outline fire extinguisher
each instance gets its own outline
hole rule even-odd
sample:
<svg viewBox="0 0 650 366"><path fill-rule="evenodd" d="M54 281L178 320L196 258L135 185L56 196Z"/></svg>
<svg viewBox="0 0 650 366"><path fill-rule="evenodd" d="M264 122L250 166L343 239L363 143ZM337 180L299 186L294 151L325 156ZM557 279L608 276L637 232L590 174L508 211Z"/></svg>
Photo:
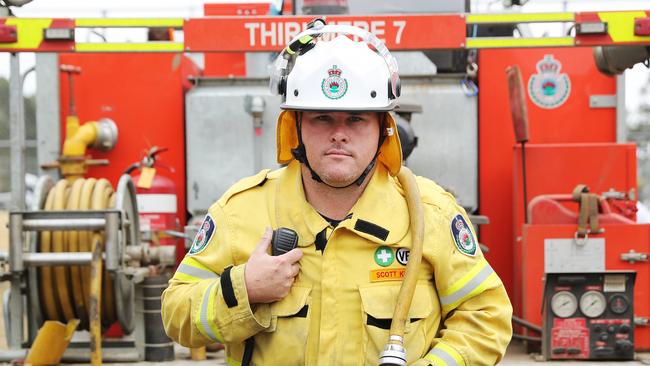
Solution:
<svg viewBox="0 0 650 366"><path fill-rule="evenodd" d="M160 173L157 168L165 168L171 173L175 173L173 168L156 161L157 155L169 149L152 146L141 161L134 163L126 169L125 173L130 174L136 170L140 171L132 177L136 185L137 202L140 222L140 228L142 240L150 242L154 245L171 245L175 247L177 255L184 252L184 235L180 230L180 222L178 217L177 196L177 189L175 183L169 178Z"/></svg>

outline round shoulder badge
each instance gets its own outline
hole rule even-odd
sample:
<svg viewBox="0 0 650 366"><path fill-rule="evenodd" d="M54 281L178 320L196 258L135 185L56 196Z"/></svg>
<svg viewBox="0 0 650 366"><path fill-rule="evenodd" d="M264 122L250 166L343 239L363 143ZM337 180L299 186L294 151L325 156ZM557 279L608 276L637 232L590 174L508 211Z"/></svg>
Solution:
<svg viewBox="0 0 650 366"><path fill-rule="evenodd" d="M194 255L199 253L205 249L215 231L216 227L213 219L210 214L207 214L200 228L193 241L193 243L189 251L189 255Z"/></svg>
<svg viewBox="0 0 650 366"><path fill-rule="evenodd" d="M468 224L462 215L457 214L451 222L451 231L456 247L463 253L469 256L475 256L477 249L477 244L473 234Z"/></svg>

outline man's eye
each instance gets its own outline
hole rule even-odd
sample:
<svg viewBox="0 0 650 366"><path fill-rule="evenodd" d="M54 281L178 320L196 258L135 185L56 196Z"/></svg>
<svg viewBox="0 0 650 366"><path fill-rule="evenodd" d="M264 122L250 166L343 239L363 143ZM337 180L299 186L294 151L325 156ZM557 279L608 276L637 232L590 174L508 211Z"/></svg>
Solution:
<svg viewBox="0 0 650 366"><path fill-rule="evenodd" d="M316 119L319 121L329 121L330 119L330 117L326 115L321 115L316 117Z"/></svg>
<svg viewBox="0 0 650 366"><path fill-rule="evenodd" d="M363 120L363 118L355 116L352 116L348 118L348 121L351 122L358 122Z"/></svg>

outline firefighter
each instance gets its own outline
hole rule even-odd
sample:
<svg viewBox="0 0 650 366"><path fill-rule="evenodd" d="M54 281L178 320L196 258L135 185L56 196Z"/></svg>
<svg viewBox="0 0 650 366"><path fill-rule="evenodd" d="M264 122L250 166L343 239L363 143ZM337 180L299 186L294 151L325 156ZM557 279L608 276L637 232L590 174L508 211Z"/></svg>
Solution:
<svg viewBox="0 0 650 366"><path fill-rule="evenodd" d="M390 114L400 93L396 61L378 40L360 29L352 35L367 35L356 41L342 34L327 42L308 32L279 56L274 84L285 97L277 125L277 159L285 167L272 171L266 170L237 182L210 208L190 249L163 295L162 318L168 335L184 346L197 347L218 341L225 343L227 362L232 365L375 365L386 341L411 246L408 211L403 189L395 177L401 168L402 158L395 122ZM416 178L424 208L424 250L404 337L409 365L493 365L501 359L510 340L512 308L502 283L482 254L469 218L453 197L430 179ZM271 228L288 227L298 234L297 248L278 256L270 256ZM286 53L295 55L295 63L281 61ZM354 27L341 27L340 34Z"/></svg>

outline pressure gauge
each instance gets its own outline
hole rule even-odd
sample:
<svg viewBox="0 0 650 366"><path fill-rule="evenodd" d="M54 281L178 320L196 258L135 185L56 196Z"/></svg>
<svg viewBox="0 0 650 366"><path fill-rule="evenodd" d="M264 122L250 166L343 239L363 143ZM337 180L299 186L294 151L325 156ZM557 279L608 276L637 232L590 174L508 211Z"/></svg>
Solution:
<svg viewBox="0 0 650 366"><path fill-rule="evenodd" d="M609 303L610 308L613 313L617 314L621 314L625 313L628 309L629 307L629 302L628 298L624 295L620 294L618 294L611 297Z"/></svg>
<svg viewBox="0 0 650 366"><path fill-rule="evenodd" d="M551 300L551 309L555 315L561 318L565 318L569 317L574 314L578 307L578 303L577 299L575 295L567 291L561 291L554 294Z"/></svg>
<svg viewBox="0 0 650 366"><path fill-rule="evenodd" d="M581 296L580 301L580 309L582 313L586 316L590 318L594 318L598 317L603 314L607 306L607 302L605 296L601 292L595 291L587 291Z"/></svg>

